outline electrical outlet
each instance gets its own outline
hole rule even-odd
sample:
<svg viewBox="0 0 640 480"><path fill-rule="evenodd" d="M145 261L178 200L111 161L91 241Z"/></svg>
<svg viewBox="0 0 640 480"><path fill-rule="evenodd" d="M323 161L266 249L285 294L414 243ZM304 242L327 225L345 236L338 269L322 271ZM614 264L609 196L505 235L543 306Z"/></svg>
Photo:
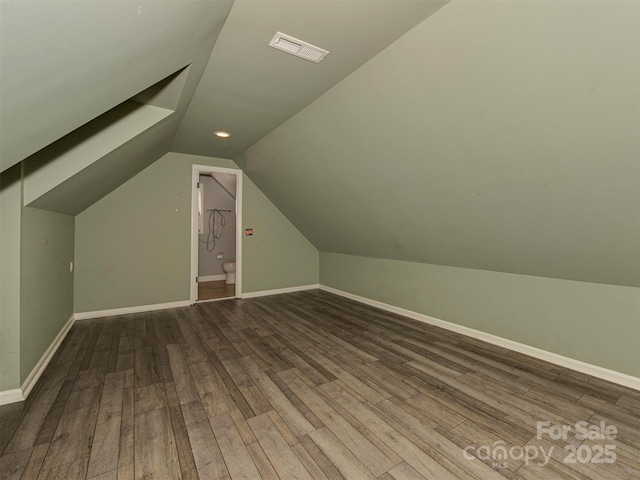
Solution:
<svg viewBox="0 0 640 480"><path fill-rule="evenodd" d="M74 266L73 261L70 261L69 265L69 269L70 273L73 272L74 268Z"/></svg>

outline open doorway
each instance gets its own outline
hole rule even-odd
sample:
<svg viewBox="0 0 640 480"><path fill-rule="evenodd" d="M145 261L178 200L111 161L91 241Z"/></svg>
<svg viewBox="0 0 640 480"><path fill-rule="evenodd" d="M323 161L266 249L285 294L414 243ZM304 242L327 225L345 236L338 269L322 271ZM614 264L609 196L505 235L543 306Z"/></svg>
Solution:
<svg viewBox="0 0 640 480"><path fill-rule="evenodd" d="M191 302L209 301L241 297L241 225L242 171L234 169L194 165L192 175L192 209Z"/></svg>

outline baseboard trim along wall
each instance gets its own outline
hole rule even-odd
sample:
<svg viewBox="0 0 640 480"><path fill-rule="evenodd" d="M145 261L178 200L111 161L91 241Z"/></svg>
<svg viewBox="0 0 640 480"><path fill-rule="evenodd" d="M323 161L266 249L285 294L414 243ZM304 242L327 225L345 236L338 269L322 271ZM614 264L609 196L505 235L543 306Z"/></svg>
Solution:
<svg viewBox="0 0 640 480"><path fill-rule="evenodd" d="M21 388L8 390L0 391L0 406L17 402L24 400L23 394Z"/></svg>
<svg viewBox="0 0 640 480"><path fill-rule="evenodd" d="M38 362L34 367L25 380L20 388L0 392L0 405L8 404L25 400L39 379L53 357L75 321L74 314L69 319L58 333L52 342Z"/></svg>
<svg viewBox="0 0 640 480"><path fill-rule="evenodd" d="M204 282L217 281L226 280L226 274L220 274L218 275L198 276L197 278L197 282L200 283Z"/></svg>
<svg viewBox="0 0 640 480"><path fill-rule="evenodd" d="M75 322L75 316L71 314L71 316L58 333L46 351L22 384L21 388L23 399L26 399L56 352L69 331Z"/></svg>
<svg viewBox="0 0 640 480"><path fill-rule="evenodd" d="M192 304L188 299L183 301L179 301L159 304L146 305L120 308L88 312L75 313L74 316L75 320L83 320L97 318L123 315L169 309L189 306Z"/></svg>
<svg viewBox="0 0 640 480"><path fill-rule="evenodd" d="M432 317L416 312L391 305L347 292L323 285L319 285L320 289L346 298L425 323L458 333L521 353L557 365L640 391L640 378L611 370L557 354L501 337Z"/></svg>
<svg viewBox="0 0 640 480"><path fill-rule="evenodd" d="M307 285L244 293L241 298L245 299L310 290L319 289L368 305L428 324L484 341L491 344L507 348L523 354L640 391L640 378L618 372L550 352L534 347L412 311L323 285L313 284ZM25 400L51 360L75 321L88 319L154 311L191 306L191 301L179 301L168 303L77 313L70 317L19 389L0 391L0 406Z"/></svg>
<svg viewBox="0 0 640 480"><path fill-rule="evenodd" d="M313 284L301 286L289 287L277 289L267 290L253 292L243 293L241 297L243 299L255 298L260 297L280 294L297 292L302 291L311 290L320 288L319 284Z"/></svg>

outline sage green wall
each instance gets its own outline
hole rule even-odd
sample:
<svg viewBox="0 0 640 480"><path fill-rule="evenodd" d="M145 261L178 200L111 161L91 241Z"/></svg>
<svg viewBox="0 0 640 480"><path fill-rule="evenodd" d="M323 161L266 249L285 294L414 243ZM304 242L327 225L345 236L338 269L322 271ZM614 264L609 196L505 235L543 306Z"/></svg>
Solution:
<svg viewBox="0 0 640 480"><path fill-rule="evenodd" d="M190 233L191 177L193 164L238 168L231 160L174 153L169 153L111 193L76 216L76 245L75 312L85 312L187 300L190 296ZM254 237L243 237L243 288L245 292L318 283L318 252L284 217L246 176L244 180L243 213L244 226L255 228Z"/></svg>
<svg viewBox="0 0 640 480"><path fill-rule="evenodd" d="M74 257L74 217L57 213L23 206L21 226L21 255L20 296L21 300L20 333L20 381L23 382L41 358L56 336L73 314L74 280L73 275L70 271L70 263Z"/></svg>
<svg viewBox="0 0 640 480"><path fill-rule="evenodd" d="M20 164L0 173L0 391L20 388L20 237L21 197L22 193L21 172Z"/></svg>
<svg viewBox="0 0 640 480"><path fill-rule="evenodd" d="M529 345L551 352L634 376L640 376L640 288L617 286L469 269L328 253L320 253L320 282L324 285Z"/></svg>
<svg viewBox="0 0 640 480"><path fill-rule="evenodd" d="M243 228L253 228L255 234L251 237L243 236L243 289L244 293L304 285L318 284L319 272L319 252L272 203L246 175L244 181Z"/></svg>
<svg viewBox="0 0 640 480"><path fill-rule="evenodd" d="M619 1L463 1L453 0L235 159L255 183L320 251L629 286L640 286L640 114L640 2Z"/></svg>

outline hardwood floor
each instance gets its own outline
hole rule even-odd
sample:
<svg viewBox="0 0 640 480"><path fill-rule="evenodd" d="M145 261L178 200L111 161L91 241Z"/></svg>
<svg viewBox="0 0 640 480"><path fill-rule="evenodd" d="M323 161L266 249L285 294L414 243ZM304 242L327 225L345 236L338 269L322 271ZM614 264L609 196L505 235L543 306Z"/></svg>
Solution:
<svg viewBox="0 0 640 480"><path fill-rule="evenodd" d="M235 296L235 284L226 284L225 279L220 281L202 282L198 283L198 301L218 299L233 297Z"/></svg>
<svg viewBox="0 0 640 480"><path fill-rule="evenodd" d="M318 479L557 479L640 479L640 392L571 371L501 348L359 304L319 290L245 300L228 300L172 310L76 322L26 402L0 408L0 479L211 479L215 478ZM576 438L578 421L617 429L616 439ZM552 434L566 425L572 428L565 439L536 434L538 422L547 422ZM597 463L614 453L613 463Z"/></svg>

